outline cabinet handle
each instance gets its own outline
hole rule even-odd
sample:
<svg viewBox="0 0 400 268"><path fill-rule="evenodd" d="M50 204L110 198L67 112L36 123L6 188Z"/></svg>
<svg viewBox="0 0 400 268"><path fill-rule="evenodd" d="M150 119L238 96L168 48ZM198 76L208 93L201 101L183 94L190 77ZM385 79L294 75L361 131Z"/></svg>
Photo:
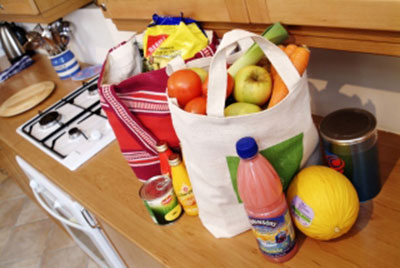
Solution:
<svg viewBox="0 0 400 268"><path fill-rule="evenodd" d="M86 232L90 229L75 223L63 217L55 211L48 206L43 200L40 195L40 187L35 181L31 180L30 185L31 188L34 195L34 196L41 206L52 216L61 222L69 226L80 230L84 232Z"/></svg>
<svg viewBox="0 0 400 268"><path fill-rule="evenodd" d="M99 4L97 0L93 0L93 3L98 7L99 7L105 12L107 11L107 7L105 2L103 2Z"/></svg>
<svg viewBox="0 0 400 268"><path fill-rule="evenodd" d="M96 228L100 228L100 227L90 214L85 208L82 208L81 211L81 213L83 217L88 224L90 226L95 229Z"/></svg>

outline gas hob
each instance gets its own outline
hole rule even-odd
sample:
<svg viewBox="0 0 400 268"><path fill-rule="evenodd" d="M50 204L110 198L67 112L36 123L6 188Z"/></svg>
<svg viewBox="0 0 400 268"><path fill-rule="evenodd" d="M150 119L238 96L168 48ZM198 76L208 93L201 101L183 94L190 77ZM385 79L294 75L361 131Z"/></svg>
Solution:
<svg viewBox="0 0 400 268"><path fill-rule="evenodd" d="M75 90L18 128L16 132L32 143L47 154L71 170L75 170L114 140L115 136L106 116L101 107L97 86L98 76Z"/></svg>

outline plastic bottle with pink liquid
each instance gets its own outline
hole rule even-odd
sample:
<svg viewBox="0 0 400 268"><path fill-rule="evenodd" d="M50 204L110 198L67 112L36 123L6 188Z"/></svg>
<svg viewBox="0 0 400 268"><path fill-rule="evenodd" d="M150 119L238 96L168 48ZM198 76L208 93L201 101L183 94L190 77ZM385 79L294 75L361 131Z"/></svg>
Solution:
<svg viewBox="0 0 400 268"><path fill-rule="evenodd" d="M239 193L247 213L260 250L269 261L276 262L284 262L292 258L297 253L297 244L295 238L295 233L280 179L270 162L258 152L258 146L253 137L244 137L237 142L236 146L236 150L240 158L237 174L237 181Z"/></svg>

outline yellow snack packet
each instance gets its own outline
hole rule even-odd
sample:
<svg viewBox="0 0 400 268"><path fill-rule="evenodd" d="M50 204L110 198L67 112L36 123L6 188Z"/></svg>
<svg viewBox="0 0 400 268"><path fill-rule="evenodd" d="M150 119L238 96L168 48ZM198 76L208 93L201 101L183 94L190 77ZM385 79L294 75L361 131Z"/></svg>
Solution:
<svg viewBox="0 0 400 268"><path fill-rule="evenodd" d="M208 46L208 39L204 33L199 27L196 21L187 18L179 17L161 17L153 14L153 23L149 25L145 32L143 41L144 57L149 60L152 64L162 68L171 60L179 55L184 59L191 59L197 53Z"/></svg>

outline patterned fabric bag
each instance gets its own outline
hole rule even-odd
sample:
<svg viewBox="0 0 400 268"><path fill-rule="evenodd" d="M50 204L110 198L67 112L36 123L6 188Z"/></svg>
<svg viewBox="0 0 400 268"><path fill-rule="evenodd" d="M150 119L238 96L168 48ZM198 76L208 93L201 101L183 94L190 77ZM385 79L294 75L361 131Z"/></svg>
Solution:
<svg viewBox="0 0 400 268"><path fill-rule="evenodd" d="M141 73L142 59L133 38L120 44L109 51L102 68L99 79L98 84L102 107L117 138L122 154L129 164L140 181L145 181L154 176L160 174L159 157L154 145L160 140L165 140L172 149L179 148L179 141L173 128L167 99L166 89L168 76L164 68L156 71ZM206 48L207 54L215 52L215 43ZM203 52L199 53L194 57L201 57Z"/></svg>

